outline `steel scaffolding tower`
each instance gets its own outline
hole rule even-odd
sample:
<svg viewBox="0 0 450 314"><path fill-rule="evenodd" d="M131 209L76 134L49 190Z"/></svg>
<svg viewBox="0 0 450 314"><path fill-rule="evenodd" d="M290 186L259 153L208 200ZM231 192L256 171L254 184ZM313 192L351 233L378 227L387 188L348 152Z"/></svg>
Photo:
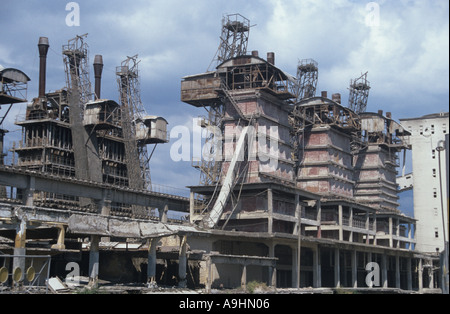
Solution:
<svg viewBox="0 0 450 314"><path fill-rule="evenodd" d="M368 99L370 88L370 83L367 79L368 72L364 73L358 78L351 80L350 84L350 88L349 103L348 107L356 113L358 114L363 113L366 111Z"/></svg>
<svg viewBox="0 0 450 314"><path fill-rule="evenodd" d="M136 137L136 120L142 119L145 114L145 110L142 103L140 95L140 86L138 65L139 63L137 54L124 60L119 67L116 68L116 72L122 112L122 125L123 135L125 142L125 146L130 187L140 189L144 188L148 189L151 185L150 170L148 164L148 156L146 144L139 144Z"/></svg>
<svg viewBox="0 0 450 314"><path fill-rule="evenodd" d="M298 83L297 101L299 101L306 98L310 98L315 96L318 80L318 64L315 60L311 59L304 59L299 62L297 69L297 85Z"/></svg>
<svg viewBox="0 0 450 314"><path fill-rule="evenodd" d="M81 109L83 109L83 105L93 99L92 88L89 75L89 48L85 40L88 34L85 34L80 36L78 35L74 38L68 41L68 44L63 46L63 55L66 72L66 84L68 88L76 89L80 96L80 103Z"/></svg>
<svg viewBox="0 0 450 314"><path fill-rule="evenodd" d="M220 44L215 56L210 65L209 70L213 65L217 66L223 62L234 57L244 55L247 53L247 49L250 27L250 21L246 18L239 14L229 14L231 15L224 16L222 20L222 31L220 39Z"/></svg>

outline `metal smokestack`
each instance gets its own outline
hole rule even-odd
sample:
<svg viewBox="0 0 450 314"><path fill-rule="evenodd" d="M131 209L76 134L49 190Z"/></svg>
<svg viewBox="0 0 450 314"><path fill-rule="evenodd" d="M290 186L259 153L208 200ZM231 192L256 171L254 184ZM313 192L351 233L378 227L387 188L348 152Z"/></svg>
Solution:
<svg viewBox="0 0 450 314"><path fill-rule="evenodd" d="M267 62L273 65L275 65L275 53L273 52L268 52L267 55Z"/></svg>
<svg viewBox="0 0 450 314"><path fill-rule="evenodd" d="M49 47L49 41L47 37L41 37L40 36L38 45L40 61L39 80L39 97L40 99L45 98L46 82L46 63L47 55Z"/></svg>
<svg viewBox="0 0 450 314"><path fill-rule="evenodd" d="M96 55L94 59L94 65L93 63L94 68L95 86L95 95L96 99L100 99L101 91L101 82L103 66L103 60L102 55Z"/></svg>

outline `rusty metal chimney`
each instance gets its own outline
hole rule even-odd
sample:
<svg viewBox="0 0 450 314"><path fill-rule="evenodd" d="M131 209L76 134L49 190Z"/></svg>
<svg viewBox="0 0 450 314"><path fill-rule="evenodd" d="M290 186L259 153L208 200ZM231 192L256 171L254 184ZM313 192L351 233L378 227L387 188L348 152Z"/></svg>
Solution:
<svg viewBox="0 0 450 314"><path fill-rule="evenodd" d="M96 55L94 59L94 63L93 64L94 68L95 86L95 95L96 99L100 99L101 95L101 82L103 66L103 60L102 55Z"/></svg>
<svg viewBox="0 0 450 314"><path fill-rule="evenodd" d="M332 94L332 100L337 103L340 104L341 104L341 94L339 93L336 93Z"/></svg>
<svg viewBox="0 0 450 314"><path fill-rule="evenodd" d="M45 98L46 82L46 67L47 55L49 47L49 41L47 37L41 37L40 36L38 45L40 61L39 80L39 98L41 99Z"/></svg>
<svg viewBox="0 0 450 314"><path fill-rule="evenodd" d="M327 98L328 96L327 91L322 91L321 94L322 99L323 98Z"/></svg>
<svg viewBox="0 0 450 314"><path fill-rule="evenodd" d="M275 65L275 53L273 52L268 52L267 55L267 62L273 65Z"/></svg>
<svg viewBox="0 0 450 314"><path fill-rule="evenodd" d="M258 50L253 50L252 52L252 56L255 57L259 57L259 53Z"/></svg>

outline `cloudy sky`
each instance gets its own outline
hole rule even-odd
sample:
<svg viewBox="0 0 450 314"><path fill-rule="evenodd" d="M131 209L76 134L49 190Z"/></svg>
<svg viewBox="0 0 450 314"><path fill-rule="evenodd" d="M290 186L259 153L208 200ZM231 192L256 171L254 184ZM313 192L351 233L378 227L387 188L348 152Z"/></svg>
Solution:
<svg viewBox="0 0 450 314"><path fill-rule="evenodd" d="M248 50L259 50L260 56L273 51L276 55L276 66L295 76L298 59L313 58L319 63L319 77L318 92L341 93L345 104L348 99L349 81L367 71L372 87L367 111L391 111L395 119L415 117L449 110L449 2L445 0L382 0L373 2L362 0L220 0L208 1L204 0L76 1L79 6L79 26L69 26L66 21L75 11L65 9L70 1L56 0L2 0L0 15L1 36L0 41L0 66L22 69L31 79L28 92L28 101L37 95L39 62L37 44L40 36L48 37L51 47L48 56L47 91L61 89L65 84L61 48L70 38L87 33L91 62L96 54L103 55L105 66L103 74L102 98L118 100L115 67L128 56L139 55L141 76L141 97L148 114L163 116L169 121L169 130L178 125L192 126L192 119L205 113L180 101L180 83L183 76L205 72L218 49L222 15L239 13L250 19L252 26ZM173 163L170 159L170 143L157 148L151 162L152 182L179 187L198 184L199 173L190 167L190 162ZM15 117L25 114L25 105L18 105L10 113L4 127L12 131L7 135L6 147L20 136L20 129L14 125ZM412 204L411 192L402 196L402 209L410 213Z"/></svg>

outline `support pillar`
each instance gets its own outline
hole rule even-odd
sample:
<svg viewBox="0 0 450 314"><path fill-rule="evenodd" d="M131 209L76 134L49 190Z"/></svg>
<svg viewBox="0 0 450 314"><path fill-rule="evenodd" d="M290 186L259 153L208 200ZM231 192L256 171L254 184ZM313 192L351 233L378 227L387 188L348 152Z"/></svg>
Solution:
<svg viewBox="0 0 450 314"><path fill-rule="evenodd" d="M369 245L370 243L370 233L369 235L370 227L369 229L370 223L370 217L368 212L366 212L365 219L366 238L366 244Z"/></svg>
<svg viewBox="0 0 450 314"><path fill-rule="evenodd" d="M412 290L412 260L409 256L407 259L407 288L408 290Z"/></svg>
<svg viewBox="0 0 450 314"><path fill-rule="evenodd" d="M377 244L377 217L375 212L373 215L373 230L374 234L373 239L373 245L376 246Z"/></svg>
<svg viewBox="0 0 450 314"><path fill-rule="evenodd" d="M102 198L99 203L99 209L101 214L107 216L109 216L111 211L111 197L112 191L105 189L103 189L102 192Z"/></svg>
<svg viewBox="0 0 450 314"><path fill-rule="evenodd" d="M186 287L187 267L187 236L183 236L181 239L180 249L179 254L179 288L184 288Z"/></svg>
<svg viewBox="0 0 450 314"><path fill-rule="evenodd" d="M272 189L268 189L267 192L268 211L268 233L273 233L273 191Z"/></svg>
<svg viewBox="0 0 450 314"><path fill-rule="evenodd" d="M298 265L297 261L298 257L297 251L297 247L291 247L292 253L292 269L291 273L292 285L293 288L299 288L297 277L298 275Z"/></svg>
<svg viewBox="0 0 450 314"><path fill-rule="evenodd" d="M65 249L65 243L64 245L65 239L65 226L63 225L57 225L58 231L58 236L57 243L51 246L52 249L63 250Z"/></svg>
<svg viewBox="0 0 450 314"><path fill-rule="evenodd" d="M318 225L317 238L320 239L321 237L321 216L322 212L320 199L319 201L318 199L316 206L317 206L317 219Z"/></svg>
<svg viewBox="0 0 450 314"><path fill-rule="evenodd" d="M93 236L95 235L91 236L91 240L89 258L89 286L92 287L97 287L98 283L99 267L99 247L100 237L98 236Z"/></svg>
<svg viewBox="0 0 450 314"><path fill-rule="evenodd" d="M428 275L429 275L429 284L428 288L431 289L435 288L434 287L434 278L433 265L433 261L431 260L429 260L429 264L430 264Z"/></svg>
<svg viewBox="0 0 450 314"><path fill-rule="evenodd" d="M338 207L338 216L339 234L339 241L343 241L343 207L344 206L340 205Z"/></svg>
<svg viewBox="0 0 450 314"><path fill-rule="evenodd" d="M247 265L244 264L242 267L241 285L241 287L244 291L246 290L247 282Z"/></svg>
<svg viewBox="0 0 450 314"><path fill-rule="evenodd" d="M299 198L299 194L295 194L296 217L297 219L296 228L293 232L297 232L297 247L296 251L297 255L295 262L295 266L296 274L296 279L295 286L297 289L300 288L301 260L301 236L302 232L301 223L301 216L303 207L300 205Z"/></svg>
<svg viewBox="0 0 450 314"><path fill-rule="evenodd" d="M381 256L381 269L382 283L382 287L384 288L388 288L388 284L387 267L387 255L383 253Z"/></svg>
<svg viewBox="0 0 450 314"><path fill-rule="evenodd" d="M334 253L334 279L335 287L338 288L341 286L340 277L340 250L339 248L335 248Z"/></svg>
<svg viewBox="0 0 450 314"><path fill-rule="evenodd" d="M207 255L206 262L207 275L205 289L206 289L206 293L209 294L211 293L212 279L212 264L211 257Z"/></svg>
<svg viewBox="0 0 450 314"><path fill-rule="evenodd" d="M349 209L349 226L352 227L353 227L353 209L351 206ZM350 231L349 240L349 242L353 242L353 231Z"/></svg>
<svg viewBox="0 0 450 314"><path fill-rule="evenodd" d="M34 202L35 182L35 177L31 176L29 177L28 178L28 185L26 189L24 190L23 201L24 205L28 207L32 207L34 206Z"/></svg>
<svg viewBox="0 0 450 314"><path fill-rule="evenodd" d="M157 245L160 239L158 238L150 238L149 241L148 261L147 272L147 281L149 285L152 284L156 284L156 262L157 258L156 257L156 253Z"/></svg>
<svg viewBox="0 0 450 314"><path fill-rule="evenodd" d="M269 267L269 286L276 288L276 268L274 267ZM274 256L275 258L275 244L272 242L271 241L268 245L269 249L269 257L273 258Z"/></svg>
<svg viewBox="0 0 450 314"><path fill-rule="evenodd" d="M189 219L191 224L194 223L195 205L195 201L194 192L192 191L190 191L190 200L189 215Z"/></svg>
<svg viewBox="0 0 450 314"><path fill-rule="evenodd" d="M163 209L158 209L159 213L159 218L162 223L167 223L168 219L168 212L169 208L167 204L166 204Z"/></svg>
<svg viewBox="0 0 450 314"><path fill-rule="evenodd" d="M389 217L389 247L392 248L393 248L393 221L392 217Z"/></svg>
<svg viewBox="0 0 450 314"><path fill-rule="evenodd" d="M313 276L314 288L320 288L321 286L321 268L320 253L320 249L318 244L313 252Z"/></svg>
<svg viewBox="0 0 450 314"><path fill-rule="evenodd" d="M400 289L401 285L400 274L400 258L398 254L395 256L396 264L395 276L396 280L396 288Z"/></svg>
<svg viewBox="0 0 450 314"><path fill-rule="evenodd" d="M351 253L351 260L352 278L352 286L353 288L357 288L357 254L356 250L352 250Z"/></svg>
<svg viewBox="0 0 450 314"><path fill-rule="evenodd" d="M13 270L20 268L22 272L22 275L19 281L22 281L24 278L26 259L25 254L26 256L26 228L27 224L25 218L22 218L16 228L15 244L14 251L13 266Z"/></svg>
<svg viewBox="0 0 450 314"><path fill-rule="evenodd" d="M423 293L423 261L420 257L419 261L418 270L418 283L419 293Z"/></svg>

